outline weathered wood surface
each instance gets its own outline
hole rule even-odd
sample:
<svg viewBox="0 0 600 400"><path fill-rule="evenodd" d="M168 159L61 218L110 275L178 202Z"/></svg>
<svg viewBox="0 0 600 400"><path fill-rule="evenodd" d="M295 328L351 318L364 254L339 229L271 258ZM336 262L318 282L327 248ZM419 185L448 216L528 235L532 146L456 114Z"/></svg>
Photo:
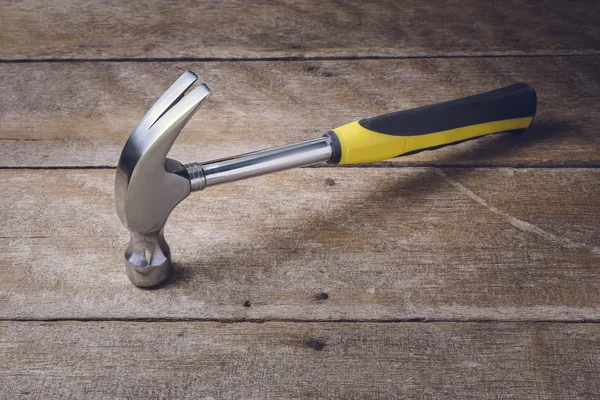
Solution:
<svg viewBox="0 0 600 400"><path fill-rule="evenodd" d="M193 69L213 89L214 95L190 122L173 148L172 156L186 162L212 159L318 137L328 130L359 118L438 102L468 95L520 81L529 82L538 92L539 110L533 127L524 135L501 134L434 151L396 159L390 162L402 165L543 165L600 166L600 113L597 100L600 96L600 57L552 57L548 58L441 59L276 62L140 63L70 63L0 64L0 115L0 165L13 167L80 166L115 166L126 138L144 113L184 69Z"/></svg>
<svg viewBox="0 0 600 400"><path fill-rule="evenodd" d="M599 2L534 1L414 3L402 1L197 2L25 1L0 3L0 169L0 187L0 398L415 398L598 398L600 394L600 168L600 145L600 68ZM166 230L177 268L172 281L154 291L134 288L125 276L121 255L128 239L113 210L113 170L86 167L114 167L126 137L152 103L184 69L195 69L215 94L188 126L171 154L184 162L206 160L307 139L354 119L446 100L520 81L528 81L538 92L539 110L534 127L523 135L503 134L376 165L408 168L318 168L302 169L210 189L185 201L174 212ZM501 166L589 167L585 168L420 168L419 166ZM75 167L83 169L31 170L22 168Z"/></svg>
<svg viewBox="0 0 600 400"><path fill-rule="evenodd" d="M179 322L173 323L97 322L22 323L2 321L0 328L0 397L5 399L24 398L175 398L179 399L220 398L262 399L269 398L325 398L348 399L431 398L489 399L508 398L549 399L595 399L600 395L600 324L466 323L396 323L378 324L246 323L232 324Z"/></svg>
<svg viewBox="0 0 600 400"><path fill-rule="evenodd" d="M3 206L0 210L0 319L120 319L143 318L242 320L391 320L404 319L455 320L600 320L600 195L600 169L551 169L303 168L214 188L193 195L177 207L165 229L178 271L171 282L158 290L142 290L132 286L125 276L122 253L129 239L113 211L113 170L5 170L0 173Z"/></svg>
<svg viewBox="0 0 600 400"><path fill-rule="evenodd" d="M560 0L524 2L517 0L490 2L437 1L422 3L403 1L313 1L285 2L232 0L223 2L201 1L179 1L175 3L152 0L134 2L85 0L74 2L26 0L3 2L0 6L0 35L3 39L0 58L6 60L22 59L220 58L306 57L333 56L389 56L567 54L597 54L600 50L600 33L597 28L598 3L593 1L568 3Z"/></svg>

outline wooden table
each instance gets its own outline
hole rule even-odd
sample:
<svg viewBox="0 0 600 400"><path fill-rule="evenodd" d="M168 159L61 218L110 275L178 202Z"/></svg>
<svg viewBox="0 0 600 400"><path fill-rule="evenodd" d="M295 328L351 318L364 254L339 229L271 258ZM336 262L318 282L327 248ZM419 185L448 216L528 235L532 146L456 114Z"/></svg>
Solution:
<svg viewBox="0 0 600 400"><path fill-rule="evenodd" d="M28 0L0 3L0 200L0 398L344 398L599 398L600 388L600 5L595 1L411 2L265 1L183 2L53 1ZM177 265L174 279L157 290L141 290L128 283L121 254L129 238L113 210L114 169L124 141L150 105L185 68L197 72L215 93L177 141L171 156L185 162L205 160L313 138L334 127L359 118L465 96L520 81L528 82L538 91L539 111L533 127L523 135L503 134L369 166L304 168L214 188L193 195L175 210L165 230Z"/></svg>

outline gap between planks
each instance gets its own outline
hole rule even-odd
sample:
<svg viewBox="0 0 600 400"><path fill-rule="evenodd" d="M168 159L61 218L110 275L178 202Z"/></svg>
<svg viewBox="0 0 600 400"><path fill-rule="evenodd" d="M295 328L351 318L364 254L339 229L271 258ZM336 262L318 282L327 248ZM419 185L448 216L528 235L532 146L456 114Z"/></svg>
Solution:
<svg viewBox="0 0 600 400"><path fill-rule="evenodd" d="M532 164L528 163L495 163L483 164L479 163L467 164L459 163L455 164L437 163L413 163L383 162L367 164L341 165L335 165L317 164L295 168L295 169L302 168L312 169L321 168L359 169L368 168L431 168L454 169L481 169L500 168L523 169L596 169L600 168L600 163L593 163L573 161L574 162L540 162ZM116 166L102 165L100 166L0 166L0 170L115 170Z"/></svg>
<svg viewBox="0 0 600 400"><path fill-rule="evenodd" d="M278 57L175 57L153 58L58 58L32 59L0 59L0 63L5 64L30 63L70 63L123 62L138 62L142 63L159 62L294 62L317 61L341 61L364 60L393 60L416 59L476 59L499 58L541 58L564 57L592 57L600 55L600 51L588 51L582 52L576 51L556 52L544 54L528 54L494 53L471 55L467 54L445 55L423 55L385 56L370 55L368 56L322 56L306 57L302 56Z"/></svg>
<svg viewBox="0 0 600 400"><path fill-rule="evenodd" d="M254 324L277 323L320 324L326 323L345 324L428 324L445 323L468 324L480 323L483 324L501 324L505 323L522 324L600 324L600 319L565 320L559 319L552 320L540 319L461 319L437 319L419 318L397 319L309 319L275 318L262 319L250 318L166 318L162 317L158 318L120 318L116 317L108 318L96 318L0 318L0 323L5 322L33 323L36 322L72 322L85 323L108 322L119 322L128 323L132 322L145 323L183 323L187 322L208 323L220 323L227 324L250 323Z"/></svg>

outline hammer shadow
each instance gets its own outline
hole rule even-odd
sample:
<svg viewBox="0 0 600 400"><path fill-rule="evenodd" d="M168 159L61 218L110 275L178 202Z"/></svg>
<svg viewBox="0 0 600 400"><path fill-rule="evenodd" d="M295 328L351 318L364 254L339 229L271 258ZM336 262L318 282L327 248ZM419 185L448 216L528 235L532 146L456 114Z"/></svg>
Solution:
<svg viewBox="0 0 600 400"><path fill-rule="evenodd" d="M357 215L364 211L364 204L369 204L374 212L387 213L397 197L409 194L413 195L428 192L446 184L444 179L433 170L432 166L441 168L459 166L465 168L454 168L453 177L458 177L469 174L469 166L481 167L490 166L501 166L488 161L508 153L544 143L551 144L555 142L559 145L566 134L577 134L578 128L576 123L568 121L536 122L525 132L510 132L495 134L471 143L459 152L453 151L451 155L441 156L436 163L409 164L416 167L425 167L422 171L404 179L383 185L358 202L345 203L341 206L333 208L324 218L321 213L318 217L314 216L299 219L294 230L295 241L309 240L316 241L315 230L330 224L344 224L355 220ZM211 265L244 265L249 274L260 269L265 270L266 261L259 251L248 250L244 255L237 254L229 259L203 259L199 265L176 265L171 279L155 288L159 289L166 286L190 286L195 277L204 275ZM267 248L285 248L286 239L274 231L269 236L261 237L261 243ZM533 166L540 163L534 161L521 163L509 163L509 166ZM379 167L394 167L393 163L382 163ZM227 271L222 270L218 274L228 275ZM349 168L347 167L322 167L326 168ZM370 166L364 165L357 168ZM410 203L406 207L411 208Z"/></svg>
<svg viewBox="0 0 600 400"><path fill-rule="evenodd" d="M173 270L170 276L164 281L158 285L150 287L140 287L141 290L147 291L151 291L160 290L167 287L176 286L180 287L185 285L189 285L195 276L200 274L196 272L196 268L190 268L176 262L173 262Z"/></svg>

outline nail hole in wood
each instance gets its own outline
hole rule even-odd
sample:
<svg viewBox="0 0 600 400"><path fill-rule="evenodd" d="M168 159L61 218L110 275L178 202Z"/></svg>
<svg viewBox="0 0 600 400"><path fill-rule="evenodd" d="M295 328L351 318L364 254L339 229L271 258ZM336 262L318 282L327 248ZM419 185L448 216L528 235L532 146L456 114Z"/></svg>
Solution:
<svg viewBox="0 0 600 400"><path fill-rule="evenodd" d="M316 351L320 351L323 350L326 345L323 341L314 339L310 339L305 342L307 346L311 348Z"/></svg>
<svg viewBox="0 0 600 400"><path fill-rule="evenodd" d="M323 292L316 294L316 298L320 300L325 300L329 298L329 295L327 293Z"/></svg>

